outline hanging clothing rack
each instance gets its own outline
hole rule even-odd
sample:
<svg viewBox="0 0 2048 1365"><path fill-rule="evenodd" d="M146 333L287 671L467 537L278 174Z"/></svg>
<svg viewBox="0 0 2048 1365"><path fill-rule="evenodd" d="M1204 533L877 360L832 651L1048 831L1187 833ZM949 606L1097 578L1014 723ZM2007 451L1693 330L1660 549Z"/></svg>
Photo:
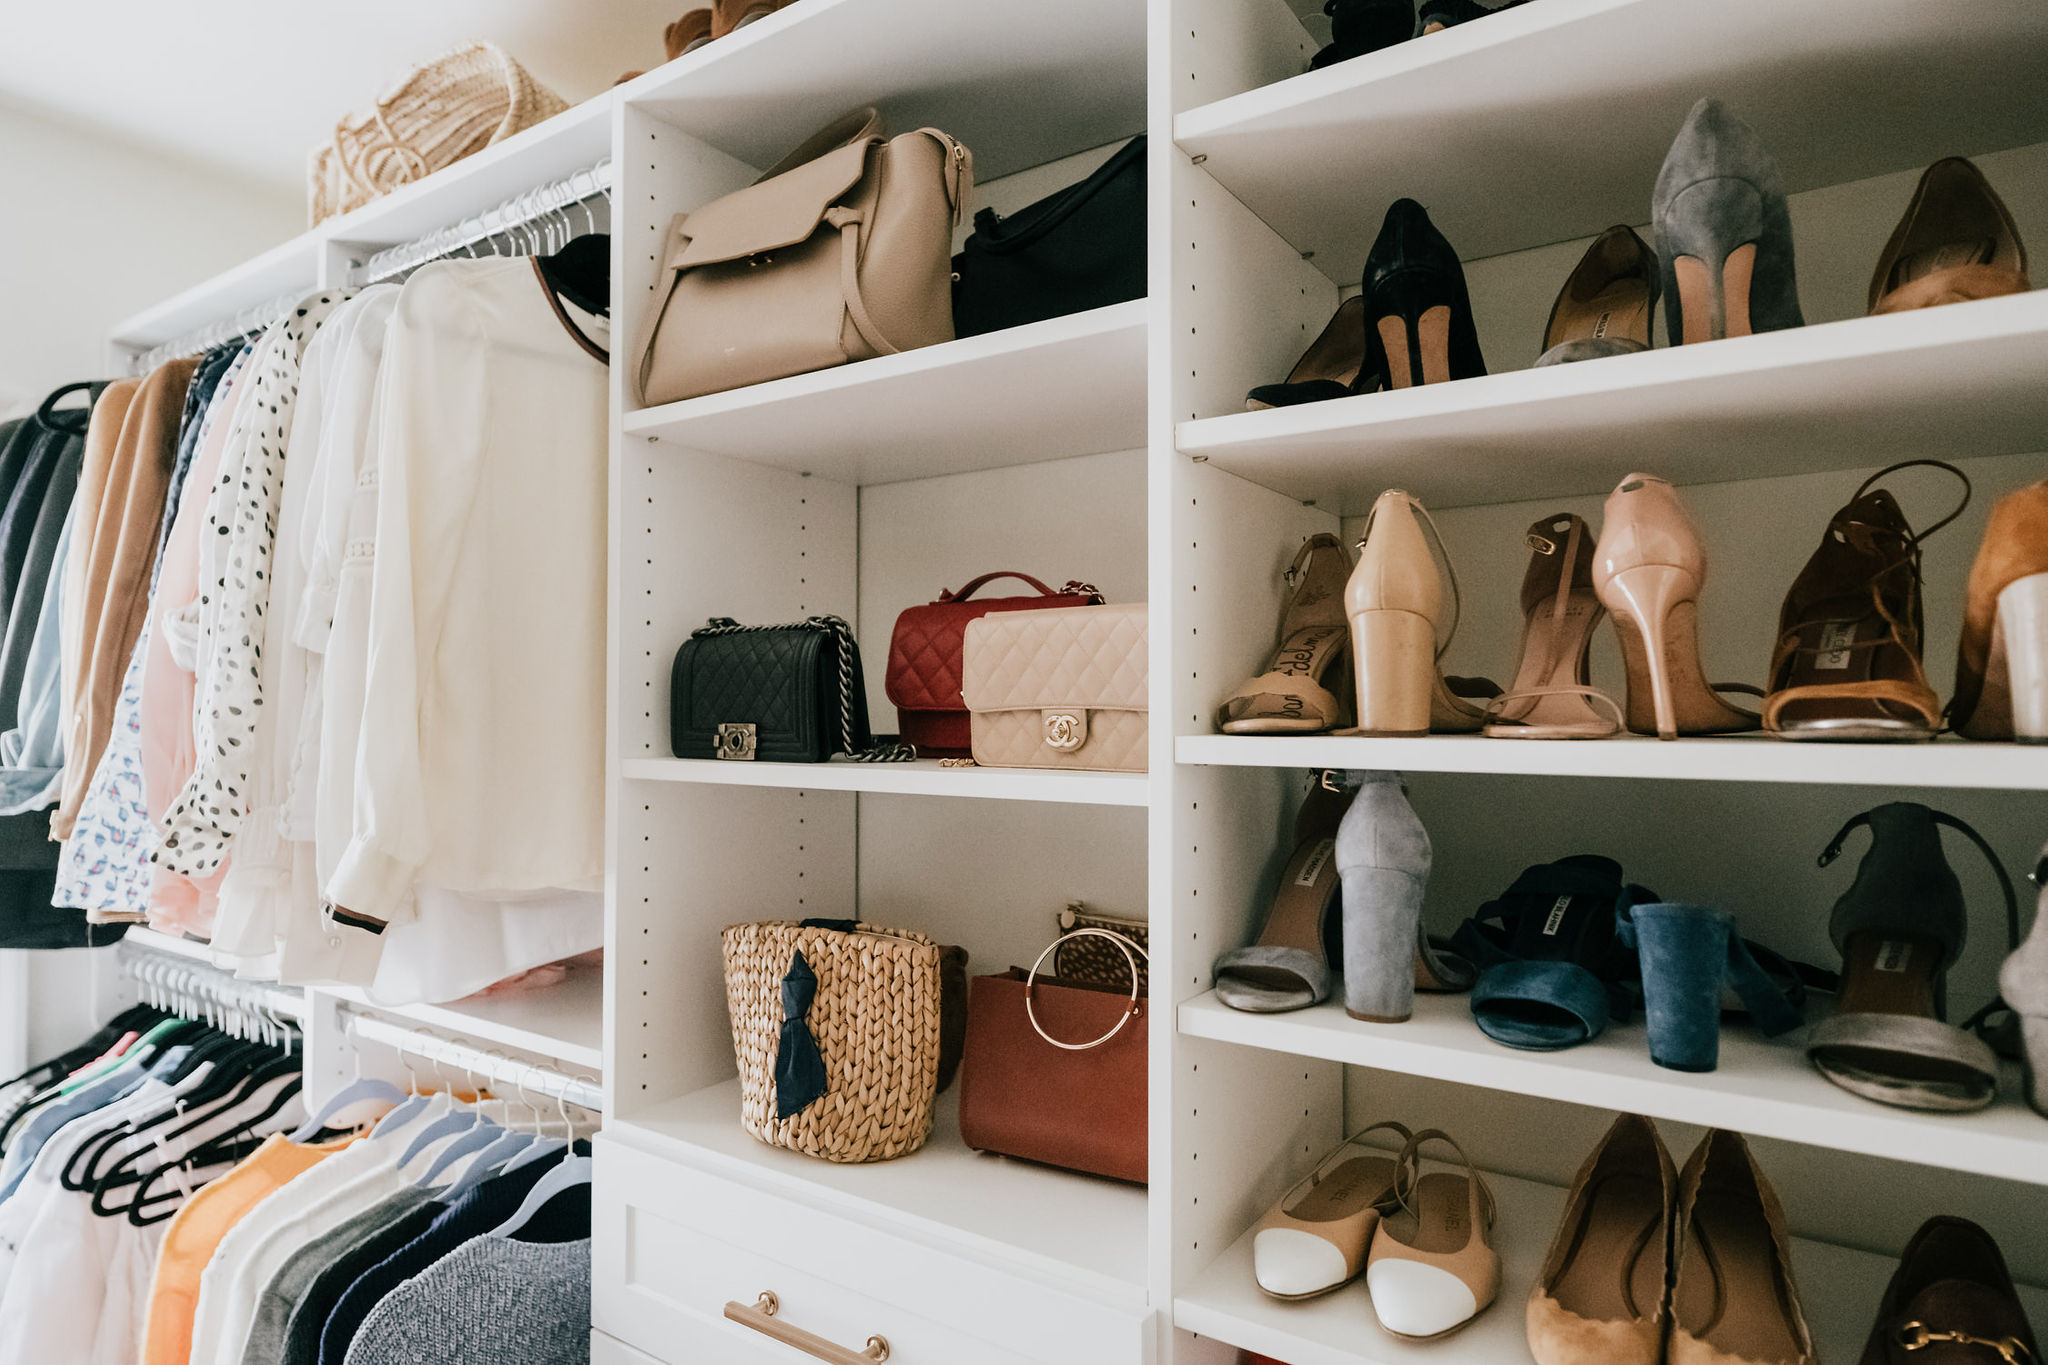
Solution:
<svg viewBox="0 0 2048 1365"><path fill-rule="evenodd" d="M298 1023L307 1012L303 995L272 983L243 980L226 971L124 939L116 951L122 975L132 983L143 1002L249 1040L286 1045L298 1037Z"/></svg>
<svg viewBox="0 0 2048 1365"><path fill-rule="evenodd" d="M613 163L607 158L564 178L526 191L481 214L468 217L416 240L379 250L349 272L350 286L360 287L405 274L421 265L462 252L477 256L480 248L495 254L546 254L580 234L568 210L583 205L588 220L583 232L600 231L590 201L602 197L609 203L613 181ZM498 238L506 238L506 250L498 250Z"/></svg>
<svg viewBox="0 0 2048 1365"><path fill-rule="evenodd" d="M169 360L205 353L219 346L260 334L296 307L313 286L284 293L240 311L230 317L175 337L147 351L136 353L131 362L130 373L143 376Z"/></svg>
<svg viewBox="0 0 2048 1365"><path fill-rule="evenodd" d="M381 1044L409 1056L453 1067L474 1078L495 1080L524 1095L558 1100L596 1114L604 1113L604 1098L599 1081L587 1075L571 1076L551 1066L460 1043L424 1029L402 1025L370 1012L344 1007L345 1031L350 1038Z"/></svg>

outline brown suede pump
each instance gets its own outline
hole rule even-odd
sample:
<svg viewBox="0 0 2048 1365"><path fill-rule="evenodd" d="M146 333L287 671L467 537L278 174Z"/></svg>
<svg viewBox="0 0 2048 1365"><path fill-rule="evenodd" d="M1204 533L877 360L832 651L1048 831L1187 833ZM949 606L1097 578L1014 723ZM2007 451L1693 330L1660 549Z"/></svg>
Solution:
<svg viewBox="0 0 2048 1365"><path fill-rule="evenodd" d="M1949 156L1932 164L1921 178L1911 202L1880 257L1869 289L1868 312L1877 315L2026 292L2030 289L2025 250L2010 212L1979 170L1969 160Z"/></svg>

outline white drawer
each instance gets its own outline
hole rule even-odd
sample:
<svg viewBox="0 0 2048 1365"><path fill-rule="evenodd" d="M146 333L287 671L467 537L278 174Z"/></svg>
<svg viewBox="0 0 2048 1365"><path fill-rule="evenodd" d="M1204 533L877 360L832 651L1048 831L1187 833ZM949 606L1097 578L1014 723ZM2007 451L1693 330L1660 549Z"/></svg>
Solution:
<svg viewBox="0 0 2048 1365"><path fill-rule="evenodd" d="M726 1302L753 1304L764 1290L778 1296L780 1320L857 1351L875 1334L888 1340L892 1365L1140 1365L1148 1319L930 1245L600 1137L595 1189L594 1320L601 1330L662 1359L800 1365L810 1357L723 1317Z"/></svg>
<svg viewBox="0 0 2048 1365"><path fill-rule="evenodd" d="M600 1331L593 1331L591 1341L591 1365L667 1365L669 1364L635 1349Z"/></svg>

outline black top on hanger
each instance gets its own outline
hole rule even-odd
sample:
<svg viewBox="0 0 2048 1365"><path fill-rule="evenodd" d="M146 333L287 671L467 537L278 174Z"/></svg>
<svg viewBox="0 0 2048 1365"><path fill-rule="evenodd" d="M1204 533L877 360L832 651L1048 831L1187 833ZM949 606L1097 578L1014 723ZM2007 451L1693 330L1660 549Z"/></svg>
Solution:
<svg viewBox="0 0 2048 1365"><path fill-rule="evenodd" d="M553 292L584 311L604 316L609 316L609 270L610 234L594 233L575 238L555 254L536 257L544 281Z"/></svg>

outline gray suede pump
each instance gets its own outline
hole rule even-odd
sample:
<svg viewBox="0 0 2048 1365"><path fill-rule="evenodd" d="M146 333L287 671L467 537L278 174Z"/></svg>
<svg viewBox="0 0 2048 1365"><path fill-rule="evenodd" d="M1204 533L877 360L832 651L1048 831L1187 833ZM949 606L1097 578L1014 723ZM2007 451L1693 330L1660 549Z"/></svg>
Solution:
<svg viewBox="0 0 2048 1365"><path fill-rule="evenodd" d="M1343 974L1346 1011L1354 1019L1381 1023L1402 1022L1412 1016L1415 989L1458 991L1471 986L1471 966L1431 942L1422 929L1421 908L1432 861L1430 838L1408 800L1398 772L1351 770L1340 775L1338 780L1357 789L1336 835L1335 855L1343 903Z"/></svg>
<svg viewBox="0 0 2048 1365"><path fill-rule="evenodd" d="M1789 214L1779 166L1750 127L1716 99L1703 98L1695 105L1666 156L1653 193L1652 218L1670 345L1679 345L1801 326Z"/></svg>

